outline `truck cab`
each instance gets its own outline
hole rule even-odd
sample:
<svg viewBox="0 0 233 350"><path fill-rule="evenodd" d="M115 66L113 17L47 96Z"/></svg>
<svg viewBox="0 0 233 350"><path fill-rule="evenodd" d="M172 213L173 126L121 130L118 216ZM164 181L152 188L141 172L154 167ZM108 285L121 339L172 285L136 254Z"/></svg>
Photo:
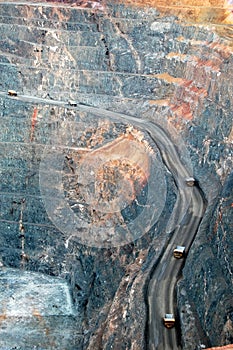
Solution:
<svg viewBox="0 0 233 350"><path fill-rule="evenodd" d="M14 90L8 90L8 95L11 96L17 96L17 92Z"/></svg>
<svg viewBox="0 0 233 350"><path fill-rule="evenodd" d="M196 180L192 177L189 177L185 179L185 182L188 187L193 187L195 184Z"/></svg>
<svg viewBox="0 0 233 350"><path fill-rule="evenodd" d="M185 248L184 246L180 246L178 245L173 251L173 256L178 259L180 259L184 257L185 255Z"/></svg>
<svg viewBox="0 0 233 350"><path fill-rule="evenodd" d="M77 102L73 100L69 100L68 103L71 107L72 106L76 107L77 106Z"/></svg>
<svg viewBox="0 0 233 350"><path fill-rule="evenodd" d="M165 314L164 318L163 319L164 326L167 328L171 328L174 327L175 323L175 318L173 314Z"/></svg>

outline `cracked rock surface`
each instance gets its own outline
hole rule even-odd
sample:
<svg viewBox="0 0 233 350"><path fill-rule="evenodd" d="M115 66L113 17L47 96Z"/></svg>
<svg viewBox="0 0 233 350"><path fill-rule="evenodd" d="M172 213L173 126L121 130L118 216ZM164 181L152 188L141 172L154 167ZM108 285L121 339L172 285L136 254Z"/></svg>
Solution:
<svg viewBox="0 0 233 350"><path fill-rule="evenodd" d="M146 349L146 287L153 265L157 262L169 235L166 231L166 225L172 213L177 192L172 175L163 167L157 147L145 132L120 120L109 121L108 117L100 118L92 111L77 110L68 104L68 100L153 121L174 131L172 138L179 149L178 134L188 151L194 174L200 185L208 202L206 213L189 254L178 289L178 304L181 323L183 348L188 350L233 343L232 266L232 209L232 153L233 63L232 46L220 30L221 24L216 28L199 23L184 23L170 13L154 7L138 7L111 1L96 2L92 1L81 2L5 1L0 3L0 116L1 120L0 139L0 239L1 277L6 268L17 269L23 277L26 272L34 294L35 272L42 273L50 287L54 277L65 280L71 293L73 315L63 314L61 324L59 316L36 313L31 319L16 317L15 332L8 344L1 345L4 349L32 349L30 342L38 343L37 349L116 349ZM146 193L146 183L150 177L145 169L149 155L153 154L162 170L156 180L159 184L166 178L166 200L159 220L136 240L122 246L97 248L85 245L76 237L59 230L46 209L40 181L40 165L46 148L72 140L67 135L78 137L74 144L67 143L64 170L74 182L64 185L68 206L88 222L106 223L109 232L112 225L133 221L140 213ZM98 155L98 149L105 150L106 167L97 172L99 180L98 196L93 198L90 185L90 194L83 193L81 184L75 184L75 177L71 177L82 162L82 152L95 151ZM145 167L117 159L109 161L106 148L115 149L121 156L125 140L131 140L139 152L143 146ZM116 218L107 216L100 204L98 213L84 206L104 195L119 214ZM1 335L11 327L11 317L2 308L0 330ZM14 342L22 328L28 329L29 343L23 338ZM17 90L18 98L6 96L9 89ZM55 186L50 199L52 205L59 190ZM124 147L124 157L132 158L129 147ZM41 328L41 338L34 331L34 323ZM122 182L127 183L127 192L119 191ZM79 146L82 150L73 154L71 148ZM120 200L115 196L118 191L125 194ZM81 126L74 131L71 126L75 123ZM180 158L187 157L180 147ZM72 336L74 327L77 337ZM66 332L65 338L59 337Z"/></svg>

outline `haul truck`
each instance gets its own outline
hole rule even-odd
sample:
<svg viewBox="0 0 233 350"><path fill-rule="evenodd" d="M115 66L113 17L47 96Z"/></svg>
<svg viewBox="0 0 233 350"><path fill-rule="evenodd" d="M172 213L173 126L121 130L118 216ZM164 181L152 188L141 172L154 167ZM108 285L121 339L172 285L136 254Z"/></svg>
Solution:
<svg viewBox="0 0 233 350"><path fill-rule="evenodd" d="M17 92L14 90L8 90L8 95L11 96L17 96Z"/></svg>
<svg viewBox="0 0 233 350"><path fill-rule="evenodd" d="M173 314L165 314L164 319L163 317L163 322L165 326L165 327L170 329L170 328L174 327L175 323L175 318Z"/></svg>
<svg viewBox="0 0 233 350"><path fill-rule="evenodd" d="M173 256L178 259L183 258L185 254L185 247L183 246L176 246L176 247L173 252Z"/></svg>
<svg viewBox="0 0 233 350"><path fill-rule="evenodd" d="M196 180L192 177L189 177L185 179L185 182L188 187L193 187L195 184Z"/></svg>

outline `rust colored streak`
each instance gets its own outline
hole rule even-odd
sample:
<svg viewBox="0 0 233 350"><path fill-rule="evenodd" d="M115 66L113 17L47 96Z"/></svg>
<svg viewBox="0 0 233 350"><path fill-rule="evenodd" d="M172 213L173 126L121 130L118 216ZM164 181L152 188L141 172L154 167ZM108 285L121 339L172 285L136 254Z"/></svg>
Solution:
<svg viewBox="0 0 233 350"><path fill-rule="evenodd" d="M182 95L184 100L188 100L187 99L192 102L190 103L197 101L199 97L204 98L202 97L207 97L207 90L204 88L200 88L196 86L195 87L195 82L192 82L184 80L183 84L181 84L181 89L182 89L176 97L181 97L181 93ZM181 92L183 89L183 93Z"/></svg>
<svg viewBox="0 0 233 350"><path fill-rule="evenodd" d="M202 49L202 47L210 47L213 51L212 57L201 58L197 56L180 55L180 53L172 52L167 55L168 59L183 60L186 62L186 67L183 78L178 77L174 77L166 73L156 75L157 79L162 79L168 83L173 84L174 88L173 94L170 97L168 103L171 109L173 117L181 119L191 120L194 115L198 115L202 109L205 98L212 93L210 89L210 85L211 75L213 72L218 75L221 71L221 66L225 59L229 58L231 53L227 46L214 42L214 43L190 41L191 45L197 45L197 49ZM183 41L184 39L180 36L179 40Z"/></svg>
<svg viewBox="0 0 233 350"><path fill-rule="evenodd" d="M182 78L177 78L172 76L166 72L167 73L156 74L155 76L156 78L161 79L169 83L172 83L180 85L183 80Z"/></svg>
<svg viewBox="0 0 233 350"><path fill-rule="evenodd" d="M171 105L171 109L176 116L182 118L186 119L187 120L191 120L193 119L193 115L190 106L190 104L186 102L181 103L176 105Z"/></svg>
<svg viewBox="0 0 233 350"><path fill-rule="evenodd" d="M34 138L35 127L37 122L38 110L37 106L36 108L35 106L34 108L31 120L31 129L30 138L30 142L33 142Z"/></svg>
<svg viewBox="0 0 233 350"><path fill-rule="evenodd" d="M169 105L174 116L184 119L189 120L193 119L193 115L197 109L203 98L206 98L208 94L206 89L203 87L198 87L195 85L195 81L182 78L177 78L172 76L167 73L163 73L156 75L157 78L165 80L166 82L174 85L175 89L173 94L169 100L158 101L161 105L161 101L163 105ZM193 76L194 80L196 76L198 77L197 71L202 69L196 65ZM201 62L202 66L205 63ZM154 103L156 103L155 99Z"/></svg>
<svg viewBox="0 0 233 350"><path fill-rule="evenodd" d="M212 71L219 72L221 64L222 64L222 57L219 55L214 57L214 54L212 58L213 59L207 59L205 60L200 58L200 57L192 55L190 56L185 55L174 52L170 52L166 57L171 59L174 58L180 58L181 61L184 60L182 61L186 60L187 64L196 67L209 71L211 69ZM177 80L175 80L173 81L179 82L178 78L172 78ZM206 42L206 46L208 45ZM226 57L227 58L230 56Z"/></svg>
<svg viewBox="0 0 233 350"><path fill-rule="evenodd" d="M229 345L217 347L208 348L205 350L233 350L233 344L229 344Z"/></svg>
<svg viewBox="0 0 233 350"><path fill-rule="evenodd" d="M44 331L47 337L48 335L49 337L50 332L46 325L46 322L43 317L39 311L40 310L34 309L33 308L32 315L37 318L40 323L42 327L43 329L44 327Z"/></svg>
<svg viewBox="0 0 233 350"><path fill-rule="evenodd" d="M221 44L217 42L213 42L208 45L211 49L212 49L217 53L218 53L221 58L224 59L228 59L231 55L232 53L230 48L226 45Z"/></svg>
<svg viewBox="0 0 233 350"><path fill-rule="evenodd" d="M163 99L161 100L149 100L149 104L152 105L167 106L169 106L169 99Z"/></svg>
<svg viewBox="0 0 233 350"><path fill-rule="evenodd" d="M185 54L184 54L177 52L172 52L168 53L167 57L170 58L179 58L182 62L182 60L186 59L187 55Z"/></svg>
<svg viewBox="0 0 233 350"><path fill-rule="evenodd" d="M187 85L184 81L184 85L179 88L177 88L174 95L171 100L170 106L172 111L175 116L188 120L194 119L193 118L193 116L196 110L200 107L201 103L203 103L203 97L204 99L207 95L207 91L203 88L198 88L194 85Z"/></svg>
<svg viewBox="0 0 233 350"><path fill-rule="evenodd" d="M7 317L5 313L4 314L0 314L0 325L1 323L2 322L7 319Z"/></svg>
<svg viewBox="0 0 233 350"><path fill-rule="evenodd" d="M208 59L210 60L203 60L197 57L193 57L193 61L196 62L198 67L203 68L211 69L212 71L216 71L218 72L220 68L220 64L223 62L219 59L216 59L215 61Z"/></svg>

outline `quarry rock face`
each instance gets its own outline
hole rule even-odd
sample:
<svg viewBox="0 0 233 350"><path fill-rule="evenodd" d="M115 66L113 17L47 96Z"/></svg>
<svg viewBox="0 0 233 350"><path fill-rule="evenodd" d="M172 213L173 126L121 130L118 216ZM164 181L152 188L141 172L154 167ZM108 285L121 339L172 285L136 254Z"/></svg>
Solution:
<svg viewBox="0 0 233 350"><path fill-rule="evenodd" d="M74 349L74 347L82 344L82 336L77 331L77 316L74 310L70 290L68 284L65 280L41 274L3 267L1 270L0 281L1 307L1 336L0 345L2 349L28 349L39 348Z"/></svg>
<svg viewBox="0 0 233 350"><path fill-rule="evenodd" d="M4 272L9 270L9 286L18 272L32 281L31 288L36 282L36 273L42 273L48 284L53 285L58 277L64 291L71 293L72 314L67 315L63 299L58 306L59 312L46 318L46 313L31 312L31 324L26 317L18 329L28 329L21 343L11 342L1 345L5 349L26 349L26 343L34 342L35 349L123 349L147 349L147 286L153 267L158 261L174 226L168 230L168 223L173 213L177 191L173 177L162 161L159 149L149 133L131 119L125 119L123 115L157 123L167 130L182 160L192 171L206 199L206 211L185 263L183 277L178 284L177 297L183 350L233 344L232 265L232 227L233 193L232 154L233 64L230 2L215 3L208 0L202 10L198 1L182 1L179 7L175 2L149 1L145 7L142 1L129 2L99 1L1 1L0 6L0 116L1 120L0 139L0 239L1 283ZM2 308L0 330L1 336L11 324L18 324L19 320ZM17 91L17 96L8 96L8 89ZM66 330L67 337L59 338L62 329ZM64 322L57 318L62 314Z"/></svg>

